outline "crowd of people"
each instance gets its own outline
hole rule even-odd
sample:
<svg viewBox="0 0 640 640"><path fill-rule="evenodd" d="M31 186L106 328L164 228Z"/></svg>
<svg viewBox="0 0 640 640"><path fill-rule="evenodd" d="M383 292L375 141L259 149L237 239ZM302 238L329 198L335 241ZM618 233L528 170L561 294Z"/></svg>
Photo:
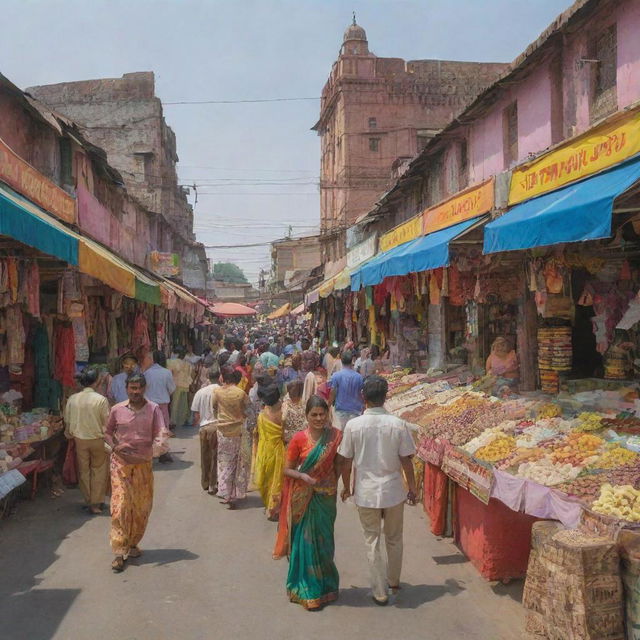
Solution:
<svg viewBox="0 0 640 640"><path fill-rule="evenodd" d="M260 494L267 518L278 523L273 556L290 558L286 589L290 600L316 611L339 596L339 574L334 562L334 528L339 478L342 482L341 500L354 499L365 539L374 603L385 606L390 592L399 588L402 559L403 510L405 503L414 504L416 488L412 460L415 449L409 425L383 409L388 387L381 375L385 363L377 345L322 345L302 330L296 333L281 330L276 336L261 327L226 326L226 335L213 334L200 356L184 345L176 345L168 361L159 350L139 359L130 353L121 358L121 371L111 379L104 396L97 390L104 388L95 369L85 369L78 378L83 389L69 398L65 411L66 434L75 444L80 488L90 514L101 513L110 483L112 570L121 573L128 558L137 558L153 502L153 459L170 464L169 441L176 427L188 425L198 429L201 455L201 487L232 511L254 489Z"/></svg>

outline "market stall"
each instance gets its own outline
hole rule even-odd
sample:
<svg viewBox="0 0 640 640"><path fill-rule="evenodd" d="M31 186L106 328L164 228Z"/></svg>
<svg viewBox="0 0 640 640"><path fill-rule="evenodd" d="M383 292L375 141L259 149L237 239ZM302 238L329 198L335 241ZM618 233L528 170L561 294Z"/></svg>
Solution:
<svg viewBox="0 0 640 640"><path fill-rule="evenodd" d="M435 381L425 375L400 372L388 376L391 388L387 408L417 427L418 456L426 463L424 479L424 507L434 533L453 532L460 547L486 578L505 580L526 574L532 524L538 519L554 519L569 528L578 528L588 513L618 518L621 528L640 521L636 500L640 495L640 420L631 414L637 406L638 390L595 390L573 394L565 392L551 400L541 393L498 398L482 391L484 380L480 379L473 385L460 385L470 373L462 367L455 375Z"/></svg>

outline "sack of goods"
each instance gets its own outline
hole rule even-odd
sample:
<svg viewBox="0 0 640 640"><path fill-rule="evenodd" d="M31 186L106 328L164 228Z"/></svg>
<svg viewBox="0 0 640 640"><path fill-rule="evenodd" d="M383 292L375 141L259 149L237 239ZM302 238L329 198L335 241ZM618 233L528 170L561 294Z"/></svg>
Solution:
<svg viewBox="0 0 640 640"><path fill-rule="evenodd" d="M534 523L532 531L532 545L523 597L523 604L527 612L526 627L529 637L552 640L625 640L623 601L624 597L619 565L619 554L615 544L611 539L576 530L565 529L557 522L542 521Z"/></svg>

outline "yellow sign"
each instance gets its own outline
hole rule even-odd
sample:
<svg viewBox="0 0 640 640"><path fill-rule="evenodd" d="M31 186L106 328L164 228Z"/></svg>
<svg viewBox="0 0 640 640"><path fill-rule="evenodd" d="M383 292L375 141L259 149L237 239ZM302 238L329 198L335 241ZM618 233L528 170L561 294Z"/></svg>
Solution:
<svg viewBox="0 0 640 640"><path fill-rule="evenodd" d="M514 170L510 184L509 205L515 204L553 190L612 166L640 152L640 111L635 111L586 133L565 146L544 156L538 160Z"/></svg>
<svg viewBox="0 0 640 640"><path fill-rule="evenodd" d="M379 250L382 252L387 251L399 245L414 239L422 234L422 216L418 215L381 236L379 243Z"/></svg>
<svg viewBox="0 0 640 640"><path fill-rule="evenodd" d="M491 211L494 205L494 177L482 183L469 188L445 202L427 209L423 213L423 234L431 233L448 227Z"/></svg>

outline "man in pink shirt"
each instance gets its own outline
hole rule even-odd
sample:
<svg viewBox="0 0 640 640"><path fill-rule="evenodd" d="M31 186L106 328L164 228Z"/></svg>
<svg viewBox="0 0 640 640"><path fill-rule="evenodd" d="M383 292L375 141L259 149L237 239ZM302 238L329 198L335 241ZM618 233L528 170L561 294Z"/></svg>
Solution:
<svg viewBox="0 0 640 640"><path fill-rule="evenodd" d="M110 464L112 489L111 504L111 524L110 541L115 558L111 567L116 573L123 570L126 559L139 557L143 552L137 547L145 532L153 501L153 481L152 462L154 454L165 445L167 435L164 419L159 405L145 398L146 380L143 374L133 374L126 381L128 400L115 405L110 412L105 434L105 441L112 451Z"/></svg>

